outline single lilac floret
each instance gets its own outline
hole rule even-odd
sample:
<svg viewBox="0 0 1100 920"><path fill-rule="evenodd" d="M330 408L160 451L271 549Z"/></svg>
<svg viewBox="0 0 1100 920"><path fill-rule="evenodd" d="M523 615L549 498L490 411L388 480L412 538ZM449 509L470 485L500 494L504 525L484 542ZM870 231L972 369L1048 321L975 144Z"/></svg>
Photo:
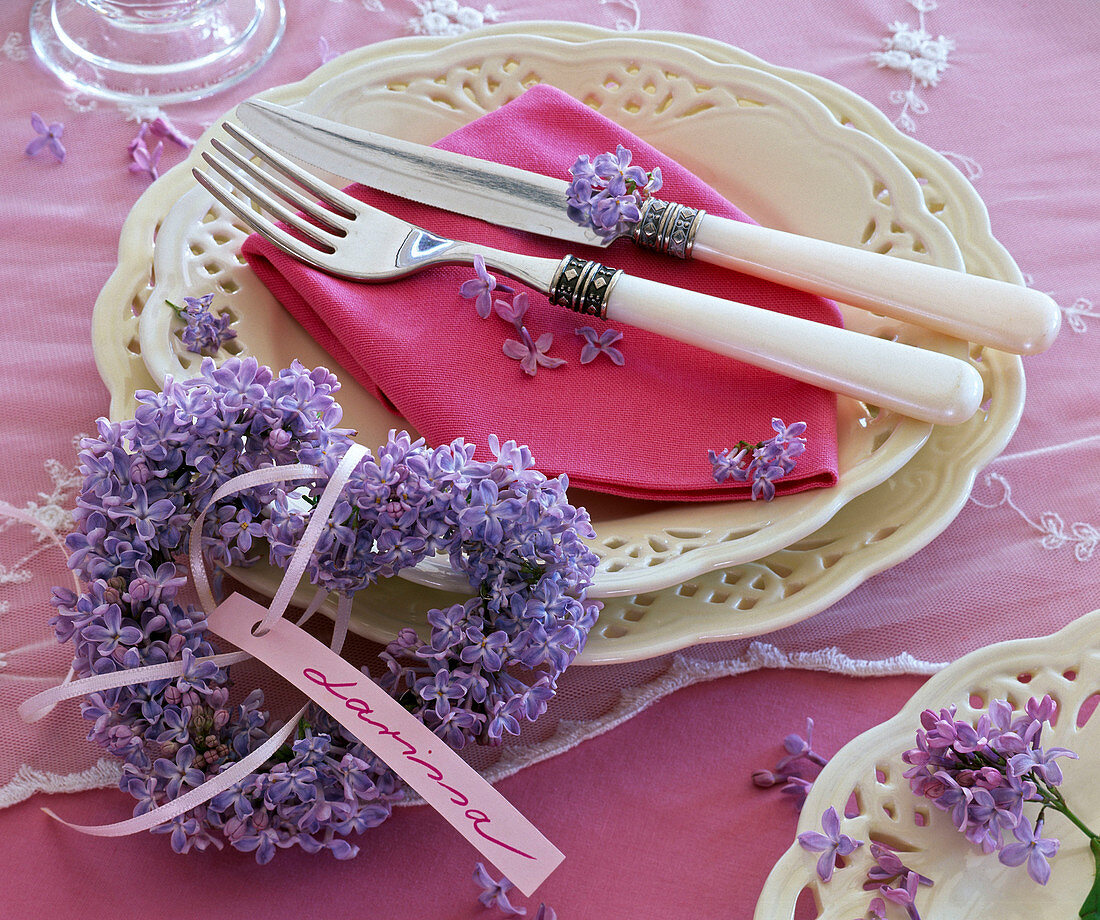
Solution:
<svg viewBox="0 0 1100 920"><path fill-rule="evenodd" d="M1012 756L1008 763L1009 773L1016 778L1029 773L1034 773L1049 786L1056 786L1062 784L1063 776L1060 766L1055 762L1057 757L1064 757L1078 760L1078 755L1069 749L1057 747L1047 749L1033 748Z"/></svg>
<svg viewBox="0 0 1100 920"><path fill-rule="evenodd" d="M1026 863L1028 875L1040 885L1045 885L1049 881L1051 870L1048 860L1056 854L1060 847L1060 841L1054 838L1042 838L1041 833L1043 823L1040 819L1034 827L1027 821L1020 822L1013 831L1018 842L1004 846L999 853L999 859L1003 864L1015 867Z"/></svg>
<svg viewBox="0 0 1100 920"><path fill-rule="evenodd" d="M548 357L547 353L553 342L553 332L542 333L536 341L525 327L520 327L519 332L522 340L507 339L504 343L502 349L505 355L520 362L521 367L526 374L532 377L536 374L538 367L555 368L566 364L565 359Z"/></svg>
<svg viewBox="0 0 1100 920"><path fill-rule="evenodd" d="M179 131L167 116L161 111L148 125L149 131L156 137L168 139L187 150L194 146L195 140Z"/></svg>
<svg viewBox="0 0 1100 920"><path fill-rule="evenodd" d="M476 277L463 282L460 286L460 294L463 298L474 300L476 312L483 319L487 319L492 311L492 294L495 289L505 292L512 292L511 288L498 283L496 277L487 271L484 259L481 255L475 255L473 262Z"/></svg>
<svg viewBox="0 0 1100 920"><path fill-rule="evenodd" d="M496 907L506 915L521 916L526 914L526 909L512 905L509 900L507 894L514 886L507 878L502 876L499 881L494 880L489 874L482 863L478 862L475 866L473 880L483 890L478 896L478 901L486 908Z"/></svg>
<svg viewBox="0 0 1100 920"><path fill-rule="evenodd" d="M145 173L155 181L159 176L159 164L163 150L163 141L159 141L151 152L139 136L139 142L131 145L130 150L131 162L128 170L133 173Z"/></svg>
<svg viewBox="0 0 1100 920"><path fill-rule="evenodd" d="M38 136L31 140L25 150L26 155L33 156L46 148L55 158L59 162L63 162L67 153L61 141L65 126L60 122L47 124L37 112L33 112L31 116L31 124Z"/></svg>
<svg viewBox="0 0 1100 920"><path fill-rule="evenodd" d="M524 325L524 318L529 308L529 297L526 292L515 293L510 302L498 299L494 301L494 309L498 316L503 320L512 324L518 333Z"/></svg>
<svg viewBox="0 0 1100 920"><path fill-rule="evenodd" d="M581 364L588 364L597 358L600 354L604 354L614 365L621 366L625 364L625 360L621 350L614 345L623 338L622 332L612 329L607 329L602 333L598 333L593 327L585 326L575 329L575 334L586 341L582 348L580 360Z"/></svg>
<svg viewBox="0 0 1100 920"><path fill-rule="evenodd" d="M920 883L920 876L916 873L911 871L906 874L901 885L892 888L884 887L880 889L880 896L886 900L897 904L905 908L908 917L912 920L921 920L915 902Z"/></svg>
<svg viewBox="0 0 1100 920"><path fill-rule="evenodd" d="M804 849L821 853L816 866L817 873L822 881L829 881L833 874L837 858L847 856L863 845L863 841L858 841L847 835L840 833L840 819L834 807L830 806L823 814L821 822L824 833L812 831L799 834L797 840Z"/></svg>

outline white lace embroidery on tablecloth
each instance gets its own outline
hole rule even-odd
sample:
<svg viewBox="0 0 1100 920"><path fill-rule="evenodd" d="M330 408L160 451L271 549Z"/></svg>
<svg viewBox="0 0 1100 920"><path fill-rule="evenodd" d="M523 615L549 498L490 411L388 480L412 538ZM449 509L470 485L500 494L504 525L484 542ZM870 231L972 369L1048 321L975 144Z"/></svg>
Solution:
<svg viewBox="0 0 1100 920"><path fill-rule="evenodd" d="M487 22L496 22L501 14L490 4L485 4L482 10L462 5L456 0L413 0L419 12L419 16L412 18L408 21L408 26L413 33L434 36L450 36L459 35L480 27Z"/></svg>
<svg viewBox="0 0 1100 920"><path fill-rule="evenodd" d="M667 667L660 675L645 682L623 688L614 706L600 716L591 719L575 720L559 717L552 736L535 744L513 743L500 748L498 760L488 766L479 768L481 773L494 783L512 775L527 767L566 752L581 743L617 727L676 691L698 683L765 670L812 670L853 677L883 677L905 675L931 675L943 669L947 663L920 660L907 653L874 661L851 658L834 647L808 652L785 652L770 643L752 641L741 656L715 660L694 657L692 650L669 655ZM414 797L401 804L419 804L420 800Z"/></svg>
<svg viewBox="0 0 1100 920"><path fill-rule="evenodd" d="M56 459L44 460L44 469L54 485L51 492L38 492L37 500L28 501L21 510L35 519L41 528L36 535L37 547L15 560L0 559L0 589L6 584L26 582L33 576L30 565L38 555L51 547L54 538L60 538L75 528L71 507L82 480L78 470L68 468ZM0 520L0 534L19 523L14 518L8 517ZM78 435L73 441L79 442L85 435Z"/></svg>
<svg viewBox="0 0 1100 920"><path fill-rule="evenodd" d="M979 507L990 509L1007 506L1040 535L1041 546L1049 551L1072 547L1074 556L1078 562L1087 562L1092 558L1100 540L1100 531L1094 525L1084 522L1075 522L1067 526L1061 515L1052 511L1043 511L1036 517L1030 515L1013 500L1009 480L1002 474L991 472L984 476L985 486L999 485L1001 492L999 500L992 502L983 502L971 496L970 501Z"/></svg>
<svg viewBox="0 0 1100 920"><path fill-rule="evenodd" d="M122 774L121 761L104 756L91 767L76 773L62 774L32 769L26 765L22 766L12 780L0 789L0 809L21 802L40 792L51 794L77 792L116 787Z"/></svg>
<svg viewBox="0 0 1100 920"><path fill-rule="evenodd" d="M0 510L0 536L17 527L27 527L33 536L31 547L13 557L6 553L0 557L0 631L6 618L17 616L19 612L4 590L30 582L36 576L32 566L45 552L57 553L63 545L64 536L75 528L72 511L81 482L80 471L54 459L46 459L42 465L53 487L48 491L40 491L35 498L18 507L7 505L6 510ZM0 808L15 804L38 792L69 792L117 785L121 765L112 758L102 758L86 769L70 773L57 773L42 765L21 764L7 783L0 787ZM63 671L54 675L14 673L9 667L16 657L57 645L47 624L43 624L43 638L0 651L0 680L29 682L35 684L59 683L65 676ZM74 438L74 446L85 436L79 435Z"/></svg>
<svg viewBox="0 0 1100 920"><path fill-rule="evenodd" d="M641 17L641 11L637 0L599 0L600 5L610 5L622 8L628 15L620 15L615 22L615 28L620 31L636 31L640 29Z"/></svg>
<svg viewBox="0 0 1100 920"><path fill-rule="evenodd" d="M917 131L914 116L925 114L929 109L917 91L918 84L921 88L935 87L949 66L948 56L955 46L954 41L941 35L934 37L926 27L926 15L937 8L936 0L907 0L918 12L918 20L915 26L908 22L896 21L890 25L891 34L883 40L883 49L872 53L871 58L877 66L909 74L909 87L891 92L889 96L890 101L902 107L893 122L910 133Z"/></svg>
<svg viewBox="0 0 1100 920"><path fill-rule="evenodd" d="M23 35L19 32L11 32L6 37L4 41L0 46L0 50L7 59L17 62L25 61L29 55L29 51Z"/></svg>
<svg viewBox="0 0 1100 920"><path fill-rule="evenodd" d="M1083 334L1089 331L1085 318L1100 319L1100 313L1094 312L1094 305L1092 301L1084 297L1079 297L1071 306L1061 308L1063 316L1070 329L1076 334Z"/></svg>

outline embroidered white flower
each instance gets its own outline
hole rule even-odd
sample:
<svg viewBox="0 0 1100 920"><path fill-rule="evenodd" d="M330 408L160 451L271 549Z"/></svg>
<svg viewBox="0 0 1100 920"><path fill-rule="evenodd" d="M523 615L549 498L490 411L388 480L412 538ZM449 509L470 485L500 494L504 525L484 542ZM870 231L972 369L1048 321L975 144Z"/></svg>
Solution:
<svg viewBox="0 0 1100 920"><path fill-rule="evenodd" d="M9 33L0 47L0 51L10 60L17 62L21 62L27 59L29 53L22 34L18 32Z"/></svg>
<svg viewBox="0 0 1100 920"><path fill-rule="evenodd" d="M926 29L925 15L936 8L935 0L909 0L910 5L918 11L918 21L915 26L909 22L895 21L889 27L891 34L883 40L883 49L872 53L871 60L879 67L909 74L909 86L903 90L895 90L889 94L890 101L900 105L901 109L894 123L904 130L913 132L917 129L913 116L926 113L927 106L917 93L917 86L925 88L936 86L949 66L949 57L955 46L954 41L941 35L935 37Z"/></svg>
<svg viewBox="0 0 1100 920"><path fill-rule="evenodd" d="M501 15L489 3L481 10L459 4L458 0L414 0L420 13L418 17L409 20L408 26L414 33L436 36L459 35L482 26L487 22L496 21Z"/></svg>
<svg viewBox="0 0 1100 920"><path fill-rule="evenodd" d="M908 23L894 22L890 27L893 34L884 40L884 50L871 55L878 66L910 73L916 81L925 87L937 85L942 75L949 65L948 56L955 46L953 41L941 35L934 38L921 26L914 27Z"/></svg>
<svg viewBox="0 0 1100 920"><path fill-rule="evenodd" d="M615 4L621 7L629 14L630 18L621 15L616 21L615 26L618 31L637 31L640 27L641 11L639 6L637 0L598 0L601 5Z"/></svg>
<svg viewBox="0 0 1100 920"><path fill-rule="evenodd" d="M0 52L11 61L26 61L27 51L22 32L9 32L7 37L0 46Z"/></svg>
<svg viewBox="0 0 1100 920"><path fill-rule="evenodd" d="M1045 550L1056 550L1072 546L1076 561L1087 562L1092 558L1100 541L1100 531L1092 524L1085 522L1075 522L1067 526L1061 515L1052 511L1041 512L1036 520L1031 517L1012 499L1010 482L1003 475L993 472L984 476L984 482L987 487L996 483L1003 490L1000 499L991 503L983 502L971 495L970 501L982 508L991 509L1003 506L1011 508L1020 518L1041 535L1040 543Z"/></svg>
<svg viewBox="0 0 1100 920"><path fill-rule="evenodd" d="M74 113L81 114L93 111L98 107L98 101L93 97L78 89L74 89L64 95L63 100L66 107Z"/></svg>
<svg viewBox="0 0 1100 920"><path fill-rule="evenodd" d="M1063 314L1069 326L1075 333L1082 334L1088 332L1088 327L1085 321L1084 317L1100 318L1100 313L1094 312L1094 303L1085 297L1079 297L1071 306L1062 308Z"/></svg>

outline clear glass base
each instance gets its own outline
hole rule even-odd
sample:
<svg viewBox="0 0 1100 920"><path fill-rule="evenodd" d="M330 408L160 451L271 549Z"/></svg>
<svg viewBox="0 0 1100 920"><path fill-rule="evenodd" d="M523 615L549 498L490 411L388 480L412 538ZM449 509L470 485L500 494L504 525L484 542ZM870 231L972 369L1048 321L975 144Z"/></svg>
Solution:
<svg viewBox="0 0 1100 920"><path fill-rule="evenodd" d="M36 0L31 12L30 29L31 42L39 59L68 85L91 95L123 102L157 105L190 101L217 93L248 77L268 59L282 37L285 26L284 0L187 0L167 0L114 0ZM154 13L174 5L177 14L167 18Z"/></svg>

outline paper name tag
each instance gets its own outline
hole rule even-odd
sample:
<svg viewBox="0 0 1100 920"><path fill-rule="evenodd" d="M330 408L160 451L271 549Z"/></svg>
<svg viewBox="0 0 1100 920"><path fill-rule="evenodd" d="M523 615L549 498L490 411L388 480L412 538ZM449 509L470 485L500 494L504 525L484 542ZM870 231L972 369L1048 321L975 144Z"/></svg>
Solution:
<svg viewBox="0 0 1100 920"><path fill-rule="evenodd" d="M233 594L208 615L207 626L216 634L259 659L315 701L367 746L467 839L528 897L565 857L499 793L445 743L376 684L326 646L286 619L278 619L267 634L256 638L251 629L263 619L267 608L238 594Z"/></svg>

